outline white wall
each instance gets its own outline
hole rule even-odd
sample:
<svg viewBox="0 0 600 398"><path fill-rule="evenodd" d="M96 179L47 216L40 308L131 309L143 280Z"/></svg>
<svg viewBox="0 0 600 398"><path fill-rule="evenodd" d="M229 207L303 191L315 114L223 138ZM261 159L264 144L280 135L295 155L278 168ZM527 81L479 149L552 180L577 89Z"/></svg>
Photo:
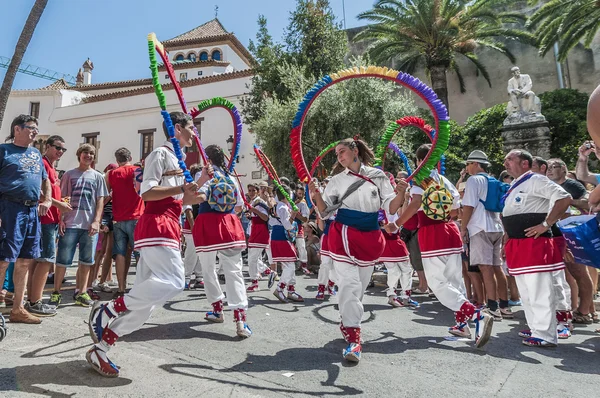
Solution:
<svg viewBox="0 0 600 398"><path fill-rule="evenodd" d="M4 140L10 133L10 126L14 118L21 114L30 114L30 102L40 102L40 111L38 124L40 131L40 135L49 135L58 134L54 123L49 120L56 106L60 106L61 99L58 91L34 90L13 91L9 97L2 124L0 131L0 143L4 142Z"/></svg>

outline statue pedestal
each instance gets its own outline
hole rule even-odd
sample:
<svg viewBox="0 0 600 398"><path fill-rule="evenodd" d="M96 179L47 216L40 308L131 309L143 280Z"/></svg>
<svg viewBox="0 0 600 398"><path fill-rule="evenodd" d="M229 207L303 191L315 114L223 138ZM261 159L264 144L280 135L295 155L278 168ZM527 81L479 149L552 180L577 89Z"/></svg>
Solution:
<svg viewBox="0 0 600 398"><path fill-rule="evenodd" d="M543 121L528 122L515 124L505 124L501 130L503 141L504 150L506 154L513 149L524 149L528 151L534 156L539 156L545 159L550 158L550 147L551 143L548 123L544 117Z"/></svg>

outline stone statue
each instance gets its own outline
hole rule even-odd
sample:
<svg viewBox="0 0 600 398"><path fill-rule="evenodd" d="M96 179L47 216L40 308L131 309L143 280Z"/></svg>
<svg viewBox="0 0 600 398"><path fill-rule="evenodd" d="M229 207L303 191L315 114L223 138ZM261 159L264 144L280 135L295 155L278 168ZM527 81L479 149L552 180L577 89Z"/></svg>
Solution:
<svg viewBox="0 0 600 398"><path fill-rule="evenodd" d="M511 124L527 123L532 122L545 121L545 117L541 116L541 103L539 99L532 90L532 81L529 75L520 73L520 68L515 66L511 70L513 77L509 80L507 89L510 100L507 105L507 112L508 116L504 122L504 125Z"/></svg>

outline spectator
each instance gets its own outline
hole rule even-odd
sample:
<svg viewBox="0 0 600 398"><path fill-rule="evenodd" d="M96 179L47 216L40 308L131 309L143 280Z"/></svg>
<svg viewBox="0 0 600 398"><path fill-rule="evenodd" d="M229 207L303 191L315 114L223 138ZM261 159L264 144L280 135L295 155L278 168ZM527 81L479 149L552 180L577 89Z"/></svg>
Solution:
<svg viewBox="0 0 600 398"><path fill-rule="evenodd" d="M547 161L541 157L537 156L533 156L533 161L531 169L532 172L543 175L546 175L548 170L548 161Z"/></svg>
<svg viewBox="0 0 600 398"><path fill-rule="evenodd" d="M52 191L52 206L48 211L46 215L40 218L41 224L41 255L29 270L29 278L27 286L28 296L28 300L25 304L25 308L34 315L39 316L52 316L56 315L56 309L42 303L43 289L46 283L48 274L56 259L56 242L58 234L58 226L61 214L72 210L70 204L61 201L60 181L53 164L60 159L66 151L65 142L63 138L57 135L53 135L47 139L43 159L44 166L48 176Z"/></svg>
<svg viewBox="0 0 600 398"><path fill-rule="evenodd" d="M469 241L469 264L478 266L482 276L487 299L487 312L497 320L514 318L508 304L508 290L506 277L502 268L502 250L503 230L499 213L487 210L484 204L489 193L495 193L489 191L492 181L488 179L488 170L490 163L485 153L474 149L466 160L466 170L471 177L467 178L463 203L463 217L461 225L461 235L465 241Z"/></svg>
<svg viewBox="0 0 600 398"><path fill-rule="evenodd" d="M582 145L578 149L579 155L578 160L576 166L576 175L577 179L587 184L591 184L595 186L600 185L600 174L590 173L588 166L588 162L589 156L593 151L598 159L600 159L600 148L595 145L593 141L587 141Z"/></svg>
<svg viewBox="0 0 600 398"><path fill-rule="evenodd" d="M89 144L84 144L78 148L76 155L79 160L79 166L65 173L61 182L61 190L63 197L69 197L73 211L62 215L59 227L59 237L54 286L54 291L51 296L50 304L58 306L61 302L62 297L60 292L63 278L66 272L66 268L71 266L77 245L79 244L79 260L76 280L75 303L88 308L93 302L87 291L87 286L89 274L94 264L95 251L105 199L109 194L102 174L90 167L94 161L96 151L95 147Z"/></svg>
<svg viewBox="0 0 600 398"><path fill-rule="evenodd" d="M126 257L128 250L128 246L134 247L134 231L138 221L144 211L144 203L141 197L135 189L135 173L138 168L131 163L132 159L130 151L125 148L119 148L115 153L115 157L119 167L114 170L110 171L106 174L106 184L109 191L112 191L114 229L113 234L113 257L115 258L118 284L118 290L115 294L115 298L124 295L125 289L127 285L128 266L126 263Z"/></svg>
<svg viewBox="0 0 600 398"><path fill-rule="evenodd" d="M588 212L589 210L589 206L587 196L587 191L584 185L578 181L573 179L567 178L567 173L568 171L565 163L560 159L550 159L548 161L549 167L546 175L551 180L558 184L569 193L570 193L573 199L571 205L583 211Z"/></svg>
<svg viewBox="0 0 600 398"><path fill-rule="evenodd" d="M40 235L41 231L39 216L45 216L52 205L51 186L39 151L31 146L39 132L36 118L28 115L20 115L11 122L10 135L7 139L10 143L0 144L0 219L3 235L0 246L0 281L4 281L7 268L10 262L15 262L13 275L14 289L14 297L9 319L14 323L38 324L42 321L25 310L23 303L28 271L35 259L40 257Z"/></svg>

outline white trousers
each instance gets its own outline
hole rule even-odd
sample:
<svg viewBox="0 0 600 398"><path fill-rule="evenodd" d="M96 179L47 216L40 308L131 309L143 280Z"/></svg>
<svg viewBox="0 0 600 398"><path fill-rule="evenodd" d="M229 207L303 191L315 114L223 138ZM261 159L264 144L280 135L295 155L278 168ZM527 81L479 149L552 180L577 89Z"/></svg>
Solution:
<svg viewBox="0 0 600 398"><path fill-rule="evenodd" d="M298 254L298 258L301 263L307 263L308 261L308 256L306 248L305 238L303 237L298 237L300 238L296 238L295 243L297 250Z"/></svg>
<svg viewBox="0 0 600 398"><path fill-rule="evenodd" d="M200 262L195 250L195 247L192 234L184 234L184 238L186 242L186 248L184 254L185 255L184 259L185 275L186 279L190 278L192 273L195 273L196 277L201 277L202 273Z"/></svg>
<svg viewBox="0 0 600 398"><path fill-rule="evenodd" d="M318 274L318 285L327 285L330 280L335 282L337 279L334 267L333 266L333 261L330 257L326 256L321 256L321 262Z"/></svg>
<svg viewBox="0 0 600 398"><path fill-rule="evenodd" d="M433 292L442 305L455 312L458 311L467 300L466 295L466 291L462 275L462 261L460 253L450 255L427 258L422 258L423 266L429 287Z"/></svg>
<svg viewBox="0 0 600 398"><path fill-rule="evenodd" d="M148 320L156 306L161 306L168 300L172 298L182 291L184 287L184 266L179 250L162 246L146 247L139 249L140 257L136 269L136 277L132 289L123 298L128 311L118 316L110 325L110 329L120 337L128 334L138 329Z"/></svg>
<svg viewBox="0 0 600 398"><path fill-rule="evenodd" d="M215 251L197 253L202 266L204 282L204 289L209 303L212 304L225 298L218 279L216 259L217 252L219 256L219 264L225 276L225 283L227 294L227 301L229 309L246 309L248 306L248 302L242 272L242 262L241 253L242 249L237 248Z"/></svg>
<svg viewBox="0 0 600 398"><path fill-rule="evenodd" d="M291 285L295 285L296 283L295 272L295 263L293 262L281 262L280 265L281 263L282 272L280 276L280 283L283 283L288 286Z"/></svg>
<svg viewBox="0 0 600 398"><path fill-rule="evenodd" d="M343 325L346 327L360 327L362 318L364 311L362 300L371 278L375 266L365 267L360 267L337 261L333 261L334 267L338 278L337 282L338 288L337 299L338 297L339 310Z"/></svg>
<svg viewBox="0 0 600 398"><path fill-rule="evenodd" d="M557 299L554 288L553 280L553 276L551 272L544 272L540 273L515 275L515 279L520 293L526 317L527 323L532 333L532 337L539 338L554 344L558 344L556 312L557 304Z"/></svg>
<svg viewBox="0 0 600 398"><path fill-rule="evenodd" d="M387 283L388 287L387 296L396 296L396 288L399 281L401 290L399 296L402 298L407 298L410 296L405 292L411 290L412 286L412 276L413 270L410 261L404 261L402 262L383 262L388 271L387 276Z"/></svg>
<svg viewBox="0 0 600 398"><path fill-rule="evenodd" d="M265 249L266 251L269 265L272 264L274 264L272 256L272 252L270 246L270 245Z"/></svg>
<svg viewBox="0 0 600 398"><path fill-rule="evenodd" d="M553 284L557 302L557 311L571 311L571 289L566 280L565 269L557 271L553 271L552 274Z"/></svg>
<svg viewBox="0 0 600 398"><path fill-rule="evenodd" d="M259 278L261 273L269 267L262 261L262 256L263 248L248 248L248 261L249 275L251 280L255 280Z"/></svg>

